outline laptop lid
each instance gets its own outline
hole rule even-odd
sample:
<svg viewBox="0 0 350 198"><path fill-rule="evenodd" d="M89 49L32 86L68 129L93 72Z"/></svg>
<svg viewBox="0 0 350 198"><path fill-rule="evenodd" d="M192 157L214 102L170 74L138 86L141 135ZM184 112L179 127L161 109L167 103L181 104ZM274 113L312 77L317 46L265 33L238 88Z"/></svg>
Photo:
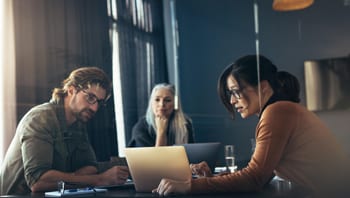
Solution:
<svg viewBox="0 0 350 198"><path fill-rule="evenodd" d="M187 157L185 150L183 146L163 146L161 147L149 147L127 148L124 150L129 169L135 188L136 192L150 192L154 189L157 188L162 178L167 178L177 180L186 180L190 179L192 175Z"/></svg>
<svg viewBox="0 0 350 198"><path fill-rule="evenodd" d="M194 164L199 163L205 160L213 173L217 162L221 144L220 142L208 142L206 143L196 143L182 144L185 148L189 162L190 163Z"/></svg>

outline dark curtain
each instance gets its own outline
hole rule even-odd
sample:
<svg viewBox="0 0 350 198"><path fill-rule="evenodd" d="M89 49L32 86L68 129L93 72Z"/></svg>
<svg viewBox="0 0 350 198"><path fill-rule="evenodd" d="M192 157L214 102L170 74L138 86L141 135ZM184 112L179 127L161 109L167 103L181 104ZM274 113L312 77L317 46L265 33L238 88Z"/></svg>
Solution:
<svg viewBox="0 0 350 198"><path fill-rule="evenodd" d="M148 100L151 90L155 84L162 82L168 82L167 70L165 52L164 29L163 23L162 0L109 0L110 4L116 3L117 11L113 10L113 6L110 6L111 11L110 22L111 30L117 35L118 41L113 40L113 50L118 50L120 73L122 90L121 90L123 102L125 126L125 132L126 144L131 136L131 129L140 117L144 115L148 104ZM119 67L116 63L112 67Z"/></svg>
<svg viewBox="0 0 350 198"><path fill-rule="evenodd" d="M112 65L111 48L109 38L109 20L107 12L107 2L102 0L14 0L15 41L16 43L16 72L17 94L17 116L19 120L32 106L48 101L51 96L51 92L54 87L60 86L61 81L74 69L80 66L97 66L103 69L112 77ZM108 160L110 156L117 155L116 129L114 119L114 109L113 98L111 98L108 103L107 107L100 109L95 118L89 124L89 131L91 142L96 152L98 160L102 161Z"/></svg>

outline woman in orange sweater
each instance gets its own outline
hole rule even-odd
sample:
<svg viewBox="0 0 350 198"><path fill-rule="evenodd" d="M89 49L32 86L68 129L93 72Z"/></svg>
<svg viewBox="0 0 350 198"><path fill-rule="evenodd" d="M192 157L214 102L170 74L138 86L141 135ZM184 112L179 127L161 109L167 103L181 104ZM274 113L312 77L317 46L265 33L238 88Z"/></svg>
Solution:
<svg viewBox="0 0 350 198"><path fill-rule="evenodd" d="M259 191L275 175L280 177L320 195L326 193L337 193L341 194L342 186L348 178L349 161L348 156L331 132L314 113L310 112L303 106L295 102L290 101L281 95L280 88L281 84L278 82L276 66L269 60L263 56L259 56L260 71L257 76L257 55L248 55L239 59L234 63L225 68L218 81L218 93L225 107L234 116L236 111L244 118L255 115L259 117L259 121L256 127L256 146L255 151L247 167L233 173L213 177L205 162L192 166L192 171L203 177L186 181L176 181L164 178L154 191L162 195L167 195L171 193L190 194L201 193Z"/></svg>

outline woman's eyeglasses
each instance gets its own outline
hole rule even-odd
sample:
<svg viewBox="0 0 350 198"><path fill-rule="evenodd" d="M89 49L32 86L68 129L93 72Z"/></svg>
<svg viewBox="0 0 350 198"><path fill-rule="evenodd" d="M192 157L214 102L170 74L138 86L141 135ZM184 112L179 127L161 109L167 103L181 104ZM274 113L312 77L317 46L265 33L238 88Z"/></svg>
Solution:
<svg viewBox="0 0 350 198"><path fill-rule="evenodd" d="M236 99L241 99L241 90L237 90L233 89L231 90L226 90L226 95L230 100L232 96L233 97Z"/></svg>

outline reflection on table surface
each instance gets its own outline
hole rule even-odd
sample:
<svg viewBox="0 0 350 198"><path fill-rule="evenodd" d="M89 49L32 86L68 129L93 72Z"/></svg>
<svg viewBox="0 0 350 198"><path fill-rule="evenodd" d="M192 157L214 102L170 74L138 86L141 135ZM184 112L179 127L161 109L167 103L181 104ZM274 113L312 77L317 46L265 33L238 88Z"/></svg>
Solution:
<svg viewBox="0 0 350 198"><path fill-rule="evenodd" d="M290 182L275 178L260 192L230 193L201 194L197 195L173 195L170 197L184 197L182 198L196 197L200 198L201 197L205 198L214 197L223 197L221 198L227 197L250 198L254 197L258 198L277 197L294 198L299 197L297 198L309 197L309 193L303 189L290 183ZM135 190L131 185L126 187L113 187L109 188L107 192L102 193L92 194L81 196L77 197L159 197L159 195L150 193L141 193L135 192ZM44 197L44 193L33 193L26 196L21 196L24 197ZM22 197L17 195L13 196L9 195L10 196L0 196L0 197Z"/></svg>

